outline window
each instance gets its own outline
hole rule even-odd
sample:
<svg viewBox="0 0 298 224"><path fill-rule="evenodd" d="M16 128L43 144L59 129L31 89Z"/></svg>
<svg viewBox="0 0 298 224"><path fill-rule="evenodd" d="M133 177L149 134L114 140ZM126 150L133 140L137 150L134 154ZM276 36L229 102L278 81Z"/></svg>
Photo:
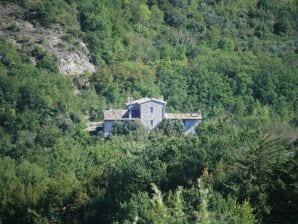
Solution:
<svg viewBox="0 0 298 224"><path fill-rule="evenodd" d="M150 112L153 113L153 107L150 107Z"/></svg>
<svg viewBox="0 0 298 224"><path fill-rule="evenodd" d="M150 120L151 127L153 127L153 120Z"/></svg>

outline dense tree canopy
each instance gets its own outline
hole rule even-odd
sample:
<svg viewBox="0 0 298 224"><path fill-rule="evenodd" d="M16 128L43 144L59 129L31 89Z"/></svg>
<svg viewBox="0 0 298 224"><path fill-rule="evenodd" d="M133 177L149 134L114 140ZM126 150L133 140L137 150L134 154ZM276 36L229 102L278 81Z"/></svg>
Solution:
<svg viewBox="0 0 298 224"><path fill-rule="evenodd" d="M38 47L33 47L30 53L0 38L0 223L205 223L224 223L263 224L293 223L297 221L298 186L297 173L297 98L298 94L297 43L297 2L293 0L284 1L274 0L107 0L2 0L0 4L19 4L23 10L17 16L38 26L50 28L54 25L60 25L65 31L65 40L80 38L86 42L97 71L93 74L66 77L59 73L56 58ZM84 131L86 119L97 120L102 119L102 110L111 107L122 107L128 96L135 97L157 97L161 95L165 97L168 112L202 112L203 121L194 136L183 136L181 122L164 121L156 131L148 132L140 124L127 122L115 124L111 136L104 140L101 134L91 136ZM82 84L82 80L87 80L88 85Z"/></svg>

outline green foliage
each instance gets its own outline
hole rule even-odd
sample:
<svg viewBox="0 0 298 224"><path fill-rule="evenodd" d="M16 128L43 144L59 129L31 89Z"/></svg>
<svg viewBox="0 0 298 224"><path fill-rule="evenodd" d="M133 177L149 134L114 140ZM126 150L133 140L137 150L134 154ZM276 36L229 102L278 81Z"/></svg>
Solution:
<svg viewBox="0 0 298 224"><path fill-rule="evenodd" d="M271 206L271 215L266 217L265 220L268 223L277 223L282 222L287 223L291 223L295 222L296 218L296 211L295 204L297 204L297 187L295 183L297 183L297 175L294 170L297 170L297 150L295 150L293 154L289 160L283 162L277 166L273 168L272 172L269 174L269 178L270 182L275 183L268 186L267 190L268 194L268 202Z"/></svg>
<svg viewBox="0 0 298 224"><path fill-rule="evenodd" d="M25 13L25 18L35 23L38 23L44 26L49 26L53 23L59 23L66 26L77 26L76 19L75 8L65 2L66 1L60 0L56 1L50 0L42 1L38 0L38 1L23 0L20 4L25 8L28 10Z"/></svg>
<svg viewBox="0 0 298 224"><path fill-rule="evenodd" d="M151 201L148 194L141 192L133 196L129 202L122 205L121 215L124 223L192 223L201 224L214 223L233 223L254 224L258 223L248 202L246 201L242 204L237 203L235 199L229 197L226 201L221 195L212 192L208 193L208 188L205 188L203 183L199 179L199 189L193 188L187 190L180 187L173 193L169 192L166 198L161 192L153 183L152 188L154 193ZM188 196L192 196L191 201L194 204L189 204ZM209 201L211 201L211 205L209 205Z"/></svg>
<svg viewBox="0 0 298 224"><path fill-rule="evenodd" d="M38 68L42 68L54 73L58 73L57 59L53 56L48 54L46 51L41 48L37 46L35 46L32 51L31 53L32 57L34 57L37 62L36 65Z"/></svg>
<svg viewBox="0 0 298 224"><path fill-rule="evenodd" d="M159 96L159 90L155 84L155 71L148 66L138 62L125 62L116 65L108 66L103 66L96 73L92 75L91 80L99 96L104 96L108 102L112 103L116 107L121 107L124 102L126 102L128 96L131 96L137 98L141 96L148 96L155 97Z"/></svg>
<svg viewBox="0 0 298 224"><path fill-rule="evenodd" d="M144 127L140 121L117 121L113 123L113 126L111 132L112 135L127 135L131 134L132 135L136 135L140 137L146 134L146 131L148 134L148 132L145 127Z"/></svg>
<svg viewBox="0 0 298 224"><path fill-rule="evenodd" d="M235 194L240 200L244 200L245 198L249 198L251 203L257 211L260 217L265 217L271 214L271 205L268 193L268 189L271 189L271 184L276 185L271 182L276 180L270 179L271 175L276 166L278 166L291 159L293 151L279 139L271 139L268 137L263 138L259 137L255 140L256 144L250 143L249 148L244 148L238 151L234 161L225 167L220 169L225 173L218 176L220 179L215 178L214 180L217 187L224 189L228 192Z"/></svg>
<svg viewBox="0 0 298 224"><path fill-rule="evenodd" d="M1 46L3 56L1 62L8 70L7 74L1 75L1 84L0 88L1 96L0 103L1 101L0 121L3 134L5 144L1 150L1 155L13 154L20 156L27 150L32 150L39 145L45 147L53 145L59 137L63 136L67 131L67 135L74 134L73 126L79 121L72 119L74 114L79 113L77 100L72 93L72 86L70 81L57 74L52 74L52 68L46 66L47 71L38 66L36 67L31 64L10 45L2 41ZM11 135L10 142L7 142L6 134ZM35 51L37 56L39 51Z"/></svg>
<svg viewBox="0 0 298 224"><path fill-rule="evenodd" d="M184 130L184 126L182 121L178 120L164 120L158 125L157 130L161 132L162 134L170 136L174 136L176 135L178 136L183 134Z"/></svg>
<svg viewBox="0 0 298 224"><path fill-rule="evenodd" d="M73 39L80 38L86 42L92 61L98 66L97 73L68 78L58 74L57 61L49 53L38 47L26 53L1 39L0 44L0 223L111 223L116 221L130 223L259 223L294 223L297 219L297 90L297 5L296 1L258 0L225 1L179 0L158 1L154 0L81 0L19 0L11 1L3 0L1 4L18 4L23 7L24 14L18 15L38 26L67 28L64 40L74 44ZM202 112L204 121L198 128L196 136L181 136L181 122L164 121L160 126L160 132L147 133L138 123L123 122L115 124L111 138L106 139L83 132L86 117L97 121L102 119L102 110L111 107L122 107L128 97L157 97L162 94L167 101L167 110L175 112ZM197 187L197 177L202 175L203 186ZM10 26L9 30L14 31L19 27ZM161 189L151 188L153 182ZM35 66L28 56L35 58Z"/></svg>

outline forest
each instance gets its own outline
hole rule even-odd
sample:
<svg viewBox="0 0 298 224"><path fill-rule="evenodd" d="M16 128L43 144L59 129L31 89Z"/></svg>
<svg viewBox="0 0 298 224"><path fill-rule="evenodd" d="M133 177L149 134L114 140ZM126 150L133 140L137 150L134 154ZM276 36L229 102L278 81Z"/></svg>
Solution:
<svg viewBox="0 0 298 224"><path fill-rule="evenodd" d="M0 5L15 4L22 7L22 12L17 16L37 26L49 28L57 24L65 30L65 40L71 42L78 37L87 44L92 62L98 67L94 74L85 73L78 76L66 76L59 73L57 60L53 55L33 45L31 52L26 52L5 38L0 38L0 223L49 224L77 223L90 224L96 223L217 224L297 224L298 216L298 51L298 2L293 0L0 0ZM101 133L90 135L86 130L86 112L92 122L103 119L103 108L122 108L128 97L138 98L163 96L167 103L167 112L201 112L204 120L193 136L184 136L179 129L179 124L167 122L158 130L149 132L140 125L117 124L109 138L104 139Z"/></svg>

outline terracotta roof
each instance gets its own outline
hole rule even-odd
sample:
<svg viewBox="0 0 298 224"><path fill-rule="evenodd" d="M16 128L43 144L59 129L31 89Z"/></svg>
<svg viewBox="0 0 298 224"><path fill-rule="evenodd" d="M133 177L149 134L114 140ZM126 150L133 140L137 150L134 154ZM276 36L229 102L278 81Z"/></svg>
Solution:
<svg viewBox="0 0 298 224"><path fill-rule="evenodd" d="M126 103L126 105L140 104L150 101L155 101L161 103L166 104L166 102L162 100L154 98L143 98L136 100Z"/></svg>
<svg viewBox="0 0 298 224"><path fill-rule="evenodd" d="M165 115L165 119L178 120L198 120L202 119L201 114L199 113L166 113Z"/></svg>

